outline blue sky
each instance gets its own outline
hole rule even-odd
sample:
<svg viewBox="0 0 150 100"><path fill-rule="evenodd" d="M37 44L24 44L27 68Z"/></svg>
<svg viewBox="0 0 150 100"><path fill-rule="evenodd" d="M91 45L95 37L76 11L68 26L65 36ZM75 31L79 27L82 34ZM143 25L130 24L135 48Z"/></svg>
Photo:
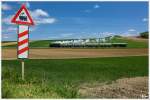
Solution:
<svg viewBox="0 0 150 100"><path fill-rule="evenodd" d="M25 3L35 23L35 26L31 26L29 36L30 34L30 40L39 40L37 39L43 40L56 39L77 38L88 38L103 37L111 35L133 36L137 35L140 33L138 32L143 32L148 30L148 2L44 2L40 1L42 2L2 2L2 40L5 41L17 40L17 25L9 23L12 17L20 7L22 3Z"/></svg>

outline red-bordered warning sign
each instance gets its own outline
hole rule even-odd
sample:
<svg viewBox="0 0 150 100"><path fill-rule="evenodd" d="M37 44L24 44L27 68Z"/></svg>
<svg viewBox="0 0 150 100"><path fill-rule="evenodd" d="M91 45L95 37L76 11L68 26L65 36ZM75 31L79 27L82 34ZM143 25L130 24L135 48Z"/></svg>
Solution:
<svg viewBox="0 0 150 100"><path fill-rule="evenodd" d="M22 5L21 7L12 19L11 22L16 24L29 25L34 25L34 23L26 7L24 6L26 5Z"/></svg>

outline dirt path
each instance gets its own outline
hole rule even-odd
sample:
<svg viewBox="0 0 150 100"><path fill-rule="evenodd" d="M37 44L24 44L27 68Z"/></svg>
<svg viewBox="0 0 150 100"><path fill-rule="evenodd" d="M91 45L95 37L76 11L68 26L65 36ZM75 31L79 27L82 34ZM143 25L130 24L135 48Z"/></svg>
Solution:
<svg viewBox="0 0 150 100"><path fill-rule="evenodd" d="M86 58L103 57L111 57L128 56L139 56L148 55L148 49L68 49L60 48L62 49L58 48L60 49L56 48L58 49L30 49L29 56L30 59L58 59L75 58ZM9 49L3 48L2 51L2 59L17 59L17 54L16 49Z"/></svg>
<svg viewBox="0 0 150 100"><path fill-rule="evenodd" d="M138 77L134 78L128 78L120 79L116 81L112 82L112 84L100 83L98 84L97 82L95 85L83 84L80 86L79 93L82 96L80 97L87 98L118 98L123 99L123 98L125 99L129 98L131 99L135 98L134 99L138 98L139 99L144 98L142 99L147 98L148 98L148 77Z"/></svg>

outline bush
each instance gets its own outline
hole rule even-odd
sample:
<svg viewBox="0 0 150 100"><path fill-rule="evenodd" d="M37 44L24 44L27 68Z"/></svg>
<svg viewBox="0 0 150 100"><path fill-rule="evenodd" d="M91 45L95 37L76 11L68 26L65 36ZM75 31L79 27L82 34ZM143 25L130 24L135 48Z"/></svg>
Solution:
<svg viewBox="0 0 150 100"><path fill-rule="evenodd" d="M140 33L140 37L144 38L148 38L149 37L148 33L149 35L149 32L142 32L144 33Z"/></svg>

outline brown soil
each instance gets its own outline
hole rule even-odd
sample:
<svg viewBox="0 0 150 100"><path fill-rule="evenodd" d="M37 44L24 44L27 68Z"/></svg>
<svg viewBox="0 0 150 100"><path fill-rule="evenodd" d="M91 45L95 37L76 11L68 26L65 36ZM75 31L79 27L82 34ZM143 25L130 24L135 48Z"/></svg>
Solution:
<svg viewBox="0 0 150 100"><path fill-rule="evenodd" d="M139 56L148 55L148 49L66 49L62 48L60 49L56 48L58 49L30 49L29 54L29 58L32 59L59 59L76 58L86 58L103 57L111 57L128 56ZM15 49L10 49L2 48L2 59L17 59L17 50Z"/></svg>
<svg viewBox="0 0 150 100"><path fill-rule="evenodd" d="M140 98L138 99L143 98L148 98L148 77L137 77L135 78L126 78L117 80L113 82L111 83L113 84L99 83L99 84L97 83L93 85L92 83L92 85L88 84L83 84L80 86L79 93L82 96L80 97L87 98L123 98L121 99L130 98L135 98L133 99Z"/></svg>

